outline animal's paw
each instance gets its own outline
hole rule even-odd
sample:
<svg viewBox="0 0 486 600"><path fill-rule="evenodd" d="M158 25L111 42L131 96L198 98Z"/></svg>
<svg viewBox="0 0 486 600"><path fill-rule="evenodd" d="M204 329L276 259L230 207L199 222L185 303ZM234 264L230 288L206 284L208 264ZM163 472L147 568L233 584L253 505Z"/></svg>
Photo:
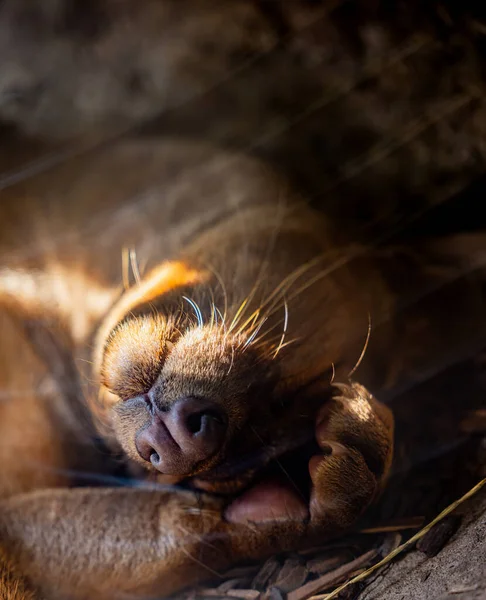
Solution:
<svg viewBox="0 0 486 600"><path fill-rule="evenodd" d="M353 383L348 385L334 384L338 392L331 400L326 402L316 417L315 442L310 453L291 455L289 465L277 459L274 470L259 479L227 507L225 515L227 520L234 523L281 523L308 524L311 529L331 531L349 526L371 502L382 485L391 464L393 445L393 418L390 411L376 400L363 386Z"/></svg>
<svg viewBox="0 0 486 600"><path fill-rule="evenodd" d="M390 410L380 403L362 386L356 383L346 384L333 384L338 391L330 404L326 404L318 414L316 425L316 439L321 452L309 460L309 472L312 481L309 506L311 523L319 527L341 528L349 526L363 511L374 498L384 482L391 463L393 450L393 418Z"/></svg>

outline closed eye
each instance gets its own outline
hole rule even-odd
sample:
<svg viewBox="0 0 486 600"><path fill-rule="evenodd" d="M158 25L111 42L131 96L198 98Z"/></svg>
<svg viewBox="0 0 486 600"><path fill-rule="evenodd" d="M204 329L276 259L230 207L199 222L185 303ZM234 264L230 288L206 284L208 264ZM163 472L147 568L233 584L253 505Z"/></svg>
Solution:
<svg viewBox="0 0 486 600"><path fill-rule="evenodd" d="M118 325L110 336L106 345L103 357L100 376L102 384L119 397L125 399L147 393L154 384L173 345L168 338L168 332L166 320L158 316L147 315L128 320Z"/></svg>

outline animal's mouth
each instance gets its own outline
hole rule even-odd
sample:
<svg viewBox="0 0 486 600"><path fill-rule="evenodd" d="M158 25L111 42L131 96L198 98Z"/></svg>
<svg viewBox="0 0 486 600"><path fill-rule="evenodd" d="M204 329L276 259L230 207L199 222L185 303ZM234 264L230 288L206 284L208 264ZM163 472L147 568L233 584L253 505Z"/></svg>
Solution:
<svg viewBox="0 0 486 600"><path fill-rule="evenodd" d="M209 472L192 479L189 483L192 487L215 495L228 497L225 513L226 520L233 522L260 522L290 520L306 521L309 517L309 505L312 488L312 484L309 466L312 456L323 453L314 438L314 432L308 432L286 444L277 444L233 462L220 465Z"/></svg>

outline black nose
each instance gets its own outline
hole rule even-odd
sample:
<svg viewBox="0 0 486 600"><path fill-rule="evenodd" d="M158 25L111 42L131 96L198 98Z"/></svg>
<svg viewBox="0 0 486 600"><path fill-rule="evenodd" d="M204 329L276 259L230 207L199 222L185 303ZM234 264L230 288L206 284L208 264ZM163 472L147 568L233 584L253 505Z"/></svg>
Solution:
<svg viewBox="0 0 486 600"><path fill-rule="evenodd" d="M151 463L160 473L175 475L185 475L191 473L198 463L211 457L221 446L225 436L227 425L227 420L224 413L220 407L204 399L189 397L178 400L168 411L161 411L155 410L150 422L136 437L136 448L142 458Z"/></svg>

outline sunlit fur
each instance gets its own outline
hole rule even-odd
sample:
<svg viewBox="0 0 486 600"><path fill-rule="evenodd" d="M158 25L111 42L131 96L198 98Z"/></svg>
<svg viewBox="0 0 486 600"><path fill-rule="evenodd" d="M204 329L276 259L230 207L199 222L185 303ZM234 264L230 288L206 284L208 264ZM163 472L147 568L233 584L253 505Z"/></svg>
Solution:
<svg viewBox="0 0 486 600"><path fill-rule="evenodd" d="M371 381L375 373L387 378L392 348L400 348L393 321L397 297L385 275L395 271L379 255L339 237L331 222L307 207L286 182L257 161L200 144L140 140L113 145L94 156L81 157L9 191L0 203L0 222L10 222L0 239L3 264L0 270L1 305L15 320L14 336L22 347L3 366L19 377L17 362L35 349L41 377L48 377L49 403L32 402L22 416L26 428L40 408L56 411L54 426L40 427L26 449L45 446L46 476L42 481L12 476L16 468L24 470L29 461L12 461L2 468L5 480L22 482L0 506L0 564L7 574L10 564L34 582L44 596L101 599L127 594L138 597L171 592L244 558L257 558L331 535L352 524L380 490L390 468L393 448L393 419L389 411L358 383L333 388L353 371ZM186 396L202 396L219 405L229 420L223 443L213 455L195 465L190 475L198 494L173 487L182 477L163 478L138 453L134 438L150 417L144 395L151 388L161 411ZM251 483L259 467L245 468L244 458L260 454L285 472L280 454L313 437L325 454L313 456L308 518L255 525L228 522L223 517L227 501L213 492L235 495ZM104 477L115 472L112 462L104 466L80 465L87 457L97 429L103 433L105 445L96 455L101 463L113 451L125 468L125 477L140 489L69 489L72 472L98 471ZM28 386L35 400L39 388L37 379ZM217 469L236 474L215 479ZM428 350L424 340L420 363ZM29 492L19 498L14 491Z"/></svg>

